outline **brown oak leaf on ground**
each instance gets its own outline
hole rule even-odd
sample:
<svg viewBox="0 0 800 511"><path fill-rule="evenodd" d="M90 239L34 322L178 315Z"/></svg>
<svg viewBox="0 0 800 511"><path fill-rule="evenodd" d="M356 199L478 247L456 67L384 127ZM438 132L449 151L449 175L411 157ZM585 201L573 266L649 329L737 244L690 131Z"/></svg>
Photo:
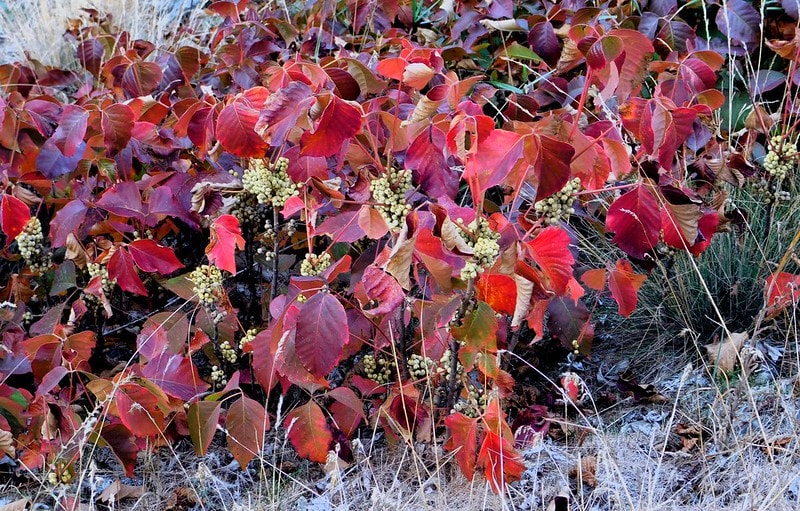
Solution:
<svg viewBox="0 0 800 511"><path fill-rule="evenodd" d="M711 363L724 372L728 373L732 371L737 363L738 355L748 337L746 332L730 333L727 340L720 342L716 342L705 346Z"/></svg>

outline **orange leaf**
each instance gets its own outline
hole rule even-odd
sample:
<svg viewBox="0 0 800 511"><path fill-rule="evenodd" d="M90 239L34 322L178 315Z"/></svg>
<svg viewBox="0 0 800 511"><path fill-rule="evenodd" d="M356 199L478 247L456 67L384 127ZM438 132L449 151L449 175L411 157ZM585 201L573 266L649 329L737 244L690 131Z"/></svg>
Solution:
<svg viewBox="0 0 800 511"><path fill-rule="evenodd" d="M647 279L646 275L634 273L629 261L620 259L616 263L615 267L609 270L608 283L613 298L617 302L620 314L625 317L629 316L636 308L638 291L642 284Z"/></svg>
<svg viewBox="0 0 800 511"><path fill-rule="evenodd" d="M581 279L586 286L596 291L604 291L606 280L606 269L593 269L587 271L582 274Z"/></svg>
<svg viewBox="0 0 800 511"><path fill-rule="evenodd" d="M264 435L269 426L269 419L263 406L254 400L243 395L240 399L233 403L228 410L226 423L228 431L228 448L242 467L245 468L254 457L261 452L264 446Z"/></svg>

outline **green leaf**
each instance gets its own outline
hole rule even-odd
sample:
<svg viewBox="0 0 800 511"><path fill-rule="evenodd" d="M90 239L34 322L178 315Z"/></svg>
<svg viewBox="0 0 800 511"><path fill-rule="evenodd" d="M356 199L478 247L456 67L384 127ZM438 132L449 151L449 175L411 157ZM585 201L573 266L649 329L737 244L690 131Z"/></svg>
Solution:
<svg viewBox="0 0 800 511"><path fill-rule="evenodd" d="M452 329L453 336L466 344L459 352L459 358L466 369L474 366L476 354L481 353L493 354L497 352L497 338L496 334L498 326L494 310L487 303L479 301L476 308L466 315L461 325Z"/></svg>
<svg viewBox="0 0 800 511"><path fill-rule="evenodd" d="M542 62L542 59L533 51L517 42L515 42L508 46L505 52L505 56L511 59L515 59L530 60L537 63Z"/></svg>
<svg viewBox="0 0 800 511"><path fill-rule="evenodd" d="M70 289L76 287L76 275L75 264L71 261L67 260L57 267L53 276L53 281L50 292L50 296L57 296L62 294Z"/></svg>

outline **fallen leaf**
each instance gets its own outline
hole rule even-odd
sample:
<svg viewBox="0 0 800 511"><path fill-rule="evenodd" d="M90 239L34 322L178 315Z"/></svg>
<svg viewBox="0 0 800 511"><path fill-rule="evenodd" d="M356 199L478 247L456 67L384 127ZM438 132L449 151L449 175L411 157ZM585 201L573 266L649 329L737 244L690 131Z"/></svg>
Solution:
<svg viewBox="0 0 800 511"><path fill-rule="evenodd" d="M196 507L199 502L199 498L193 489L185 487L179 487L174 491L165 504L164 511L187 511Z"/></svg>
<svg viewBox="0 0 800 511"><path fill-rule="evenodd" d="M575 467L570 470L570 477L574 477L577 478L579 485L584 484L591 487L595 487L597 484L596 471L597 473L597 458L594 456L588 456L586 457L582 457L579 463Z"/></svg>
<svg viewBox="0 0 800 511"><path fill-rule="evenodd" d="M27 498L23 498L10 503L0 506L0 511L26 511L31 503Z"/></svg>
<svg viewBox="0 0 800 511"><path fill-rule="evenodd" d="M747 332L741 332L737 333L731 333L728 339L723 342L718 342L706 345L707 353L712 364L725 373L731 372L737 363L738 355L748 337Z"/></svg>
<svg viewBox="0 0 800 511"><path fill-rule="evenodd" d="M688 452L699 446L703 440L704 430L698 425L685 425L681 423L676 424L675 432L681 437L682 447L682 451Z"/></svg>
<svg viewBox="0 0 800 511"><path fill-rule="evenodd" d="M118 502L127 498L138 498L144 495L145 491L144 486L134 486L123 484L117 479L107 486L101 494L99 498L102 502Z"/></svg>
<svg viewBox="0 0 800 511"><path fill-rule="evenodd" d="M13 436L11 432L2 430L0 432L0 453L4 453L9 455L12 459L15 455L15 448L13 444Z"/></svg>
<svg viewBox="0 0 800 511"><path fill-rule="evenodd" d="M652 384L640 385L632 375L627 371L620 375L617 381L617 389L632 397L637 402L643 401L653 403L665 403L669 399L657 392Z"/></svg>

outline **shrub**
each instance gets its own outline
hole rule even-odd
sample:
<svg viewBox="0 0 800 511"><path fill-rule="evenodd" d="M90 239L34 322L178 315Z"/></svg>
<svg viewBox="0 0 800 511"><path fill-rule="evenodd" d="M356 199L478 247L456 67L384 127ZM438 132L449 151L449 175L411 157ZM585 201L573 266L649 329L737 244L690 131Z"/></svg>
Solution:
<svg viewBox="0 0 800 511"><path fill-rule="evenodd" d="M0 152L3 189L0 223L4 236L3 345L0 429L14 433L18 462L67 482L86 443L109 445L130 475L139 450L188 436L202 456L223 420L229 449L243 467L263 450L266 430L283 427L299 455L322 464L332 451L346 457L348 441L366 421L383 428L390 442L428 437L433 429L447 427L450 448L467 477L480 470L498 493L524 470L503 405L515 386L501 359L525 331L536 341L550 335L581 356L589 353L593 329L584 289L610 293L624 317L635 311L646 262L659 261L664 245L698 256L707 249L721 222L715 180L700 181L690 164L730 156L714 140L714 115L726 100L716 86L725 59L715 51L701 49L693 29L676 16L637 17L598 9L519 13L504 4L452 6L452 10L379 4L338 6L336 23L327 2L297 14L250 7L242 2L216 2L209 8L223 19L205 47L165 47L118 33L103 24L81 27L76 53L81 76L33 62L0 66L3 88ZM578 217L619 248L598 267L577 269L574 243ZM776 311L792 303L791 273L781 272L767 303ZM716 24L739 48L749 43L751 26L745 17L742 26ZM304 401L274 426L280 394L291 390ZM425 24L437 27L441 41L428 45ZM563 378L567 399L578 394L575 379ZM664 30L687 34L686 39L664 39ZM734 1L726 9L748 10Z"/></svg>

